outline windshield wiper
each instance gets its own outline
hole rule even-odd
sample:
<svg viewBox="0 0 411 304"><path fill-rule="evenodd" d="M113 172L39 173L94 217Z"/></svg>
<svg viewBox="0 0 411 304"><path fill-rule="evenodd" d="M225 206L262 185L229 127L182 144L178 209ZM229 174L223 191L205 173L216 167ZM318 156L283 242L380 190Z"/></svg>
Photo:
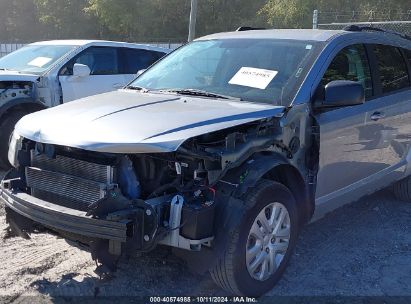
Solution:
<svg viewBox="0 0 411 304"><path fill-rule="evenodd" d="M1 71L16 72L22 74L22 71L18 71L13 69L4 68L0 68L0 72Z"/></svg>
<svg viewBox="0 0 411 304"><path fill-rule="evenodd" d="M205 97L224 99L232 99L241 100L241 98L234 97L226 95L219 94L197 89L168 89L166 90L160 90L160 92L170 93L174 93L182 95L200 96Z"/></svg>
<svg viewBox="0 0 411 304"><path fill-rule="evenodd" d="M125 88L127 89L139 91L144 93L148 92L148 89L142 87L130 85Z"/></svg>

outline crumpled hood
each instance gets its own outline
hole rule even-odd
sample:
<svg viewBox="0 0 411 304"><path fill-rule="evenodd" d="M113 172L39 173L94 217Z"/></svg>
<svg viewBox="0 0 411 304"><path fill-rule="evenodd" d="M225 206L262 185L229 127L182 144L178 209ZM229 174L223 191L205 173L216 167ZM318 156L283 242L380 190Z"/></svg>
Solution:
<svg viewBox="0 0 411 304"><path fill-rule="evenodd" d="M18 122L15 132L24 137L39 142L79 148L92 151L116 153L133 153L166 152L176 151L183 142L193 137L265 118L276 116L281 117L285 107L248 103L228 100L180 96L171 94L143 93L127 90L107 93L86 98L53 108L28 115Z"/></svg>
<svg viewBox="0 0 411 304"><path fill-rule="evenodd" d="M20 73L16 71L12 71L6 70L7 71L0 70L0 82L3 81L21 81L34 82L40 77L39 75L23 73Z"/></svg>

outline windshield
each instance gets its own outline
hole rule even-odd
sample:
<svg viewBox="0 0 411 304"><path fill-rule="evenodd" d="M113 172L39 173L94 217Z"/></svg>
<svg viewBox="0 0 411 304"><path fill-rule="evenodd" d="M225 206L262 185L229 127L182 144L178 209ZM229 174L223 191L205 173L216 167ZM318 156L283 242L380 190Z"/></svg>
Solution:
<svg viewBox="0 0 411 304"><path fill-rule="evenodd" d="M41 45L29 45L18 50L0 59L0 70L9 70L27 73L38 74L42 74L57 61L72 50L76 48L76 46L63 46Z"/></svg>
<svg viewBox="0 0 411 304"><path fill-rule="evenodd" d="M225 40L217 40L195 41L175 51L148 70L130 84L130 88L143 88L150 91L165 90L180 93L188 90L205 92L234 97L246 101L279 105L288 105L295 95L297 88L301 83L315 59L318 47L317 42L285 40L253 39L227 39Z"/></svg>

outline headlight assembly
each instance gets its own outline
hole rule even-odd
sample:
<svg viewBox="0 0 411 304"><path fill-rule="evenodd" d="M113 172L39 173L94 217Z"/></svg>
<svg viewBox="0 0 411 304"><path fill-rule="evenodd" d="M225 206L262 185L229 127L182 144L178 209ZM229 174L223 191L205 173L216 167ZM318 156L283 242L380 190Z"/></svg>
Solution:
<svg viewBox="0 0 411 304"><path fill-rule="evenodd" d="M19 166L18 159L18 153L22 148L23 137L22 137L17 133L14 131L10 139L9 145L8 158L9 161L12 166L16 168Z"/></svg>

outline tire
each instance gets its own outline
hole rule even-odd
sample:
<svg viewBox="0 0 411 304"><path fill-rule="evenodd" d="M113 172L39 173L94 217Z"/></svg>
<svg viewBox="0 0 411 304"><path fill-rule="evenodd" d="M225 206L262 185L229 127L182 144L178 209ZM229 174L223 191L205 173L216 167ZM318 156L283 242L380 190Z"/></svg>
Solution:
<svg viewBox="0 0 411 304"><path fill-rule="evenodd" d="M393 185L393 191L396 198L402 201L411 202L411 176L399 181Z"/></svg>
<svg viewBox="0 0 411 304"><path fill-rule="evenodd" d="M1 119L0 126L0 168L6 170L10 169L11 165L8 160L8 153L9 143L10 137L13 131L16 124L26 113L18 111L14 111L4 115Z"/></svg>
<svg viewBox="0 0 411 304"><path fill-rule="evenodd" d="M243 200L245 204L243 216L238 225L234 229L229 239L226 250L215 266L209 271L215 283L230 293L243 296L254 297L260 297L272 289L281 277L285 270L296 244L299 232L299 223L298 212L296 202L292 194L288 188L281 184L266 180L262 180L244 196ZM281 260L281 254L276 254L274 248L284 247L287 242L277 235L268 233L268 239L264 239L262 243L257 243L257 239L253 242L253 235L250 231L256 231L256 226L260 230L264 228L258 224L257 217L265 216L269 219L273 210L283 210L284 208L289 214L282 227L289 227L288 240L288 247L284 250L281 261L277 261L277 265L267 277L261 279L263 264L254 271L252 266L257 263L257 257L274 255L275 261L279 256ZM250 250L255 248L258 252L254 259L250 259L253 255L246 255L246 249ZM271 269L266 260L264 269ZM247 265L247 257L252 262ZM274 207L279 207L283 209L274 209ZM271 213L265 214L269 209ZM273 214L279 214L277 211Z"/></svg>

